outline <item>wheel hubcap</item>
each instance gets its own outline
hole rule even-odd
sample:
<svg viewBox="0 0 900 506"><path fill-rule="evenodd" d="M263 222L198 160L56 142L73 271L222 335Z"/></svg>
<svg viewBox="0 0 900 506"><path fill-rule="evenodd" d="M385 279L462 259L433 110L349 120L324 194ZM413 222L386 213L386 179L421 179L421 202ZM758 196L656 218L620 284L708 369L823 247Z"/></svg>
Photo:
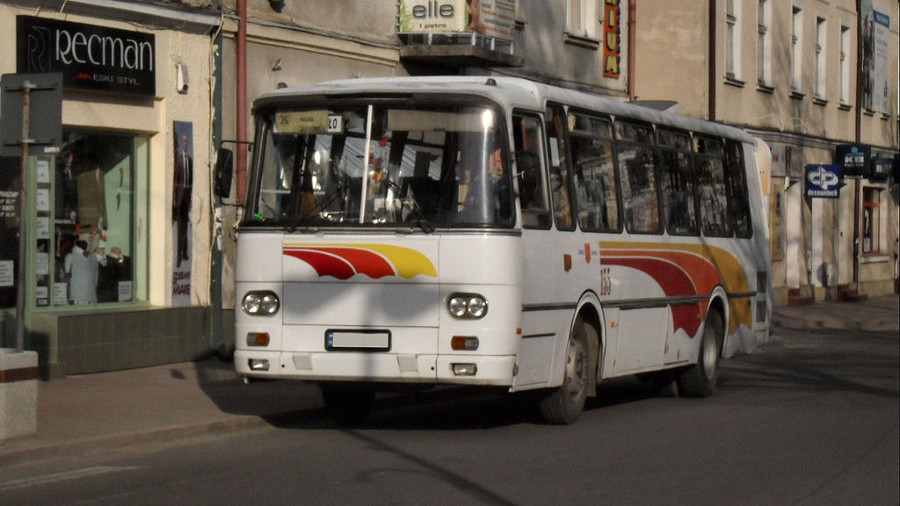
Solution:
<svg viewBox="0 0 900 506"><path fill-rule="evenodd" d="M570 339L567 350L566 365L566 375L567 391L570 396L574 398L580 396L584 389L587 375L586 366L587 364L586 355L583 344L578 339Z"/></svg>

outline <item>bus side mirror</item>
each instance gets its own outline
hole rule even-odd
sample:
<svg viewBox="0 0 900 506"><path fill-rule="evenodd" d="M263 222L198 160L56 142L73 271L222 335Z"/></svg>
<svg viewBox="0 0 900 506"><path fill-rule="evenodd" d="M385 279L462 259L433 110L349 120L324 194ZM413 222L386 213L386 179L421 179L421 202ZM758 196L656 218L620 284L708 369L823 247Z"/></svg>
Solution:
<svg viewBox="0 0 900 506"><path fill-rule="evenodd" d="M214 174L215 195L223 199L229 198L231 192L231 188L233 176L233 151L221 147L218 151Z"/></svg>

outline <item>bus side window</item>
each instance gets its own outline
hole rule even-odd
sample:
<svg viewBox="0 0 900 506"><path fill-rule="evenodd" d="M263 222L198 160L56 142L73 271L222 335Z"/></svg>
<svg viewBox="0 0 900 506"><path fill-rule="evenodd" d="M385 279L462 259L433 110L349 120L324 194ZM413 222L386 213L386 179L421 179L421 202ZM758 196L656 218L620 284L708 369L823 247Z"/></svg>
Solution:
<svg viewBox="0 0 900 506"><path fill-rule="evenodd" d="M662 205L663 217L666 229L671 235L699 235L699 229L696 216L694 177L691 159L689 133L681 132L661 128L657 130L661 193L663 201Z"/></svg>
<svg viewBox="0 0 900 506"><path fill-rule="evenodd" d="M728 192L729 206L731 213L735 234L742 238L748 238L752 236L752 229L750 215L749 192L747 185L742 146L740 142L728 140L726 144L725 159L725 169L726 185Z"/></svg>
<svg viewBox="0 0 900 506"><path fill-rule="evenodd" d="M522 214L522 224L524 228L546 229L550 227L551 223L549 208L547 202L542 159L544 144L540 120L536 117L513 116L514 132L516 172L520 203Z"/></svg>
<svg viewBox="0 0 900 506"><path fill-rule="evenodd" d="M558 107L550 107L547 113L550 155L549 164L549 182L552 199L553 210L557 229L569 231L574 230L574 221L572 217L572 207L569 190L570 180L565 140L565 116Z"/></svg>
<svg viewBox="0 0 900 506"><path fill-rule="evenodd" d="M722 142L715 139L700 137L694 137L694 146L697 159L698 184L701 227L704 235L715 237L730 237L732 233L732 226L728 203Z"/></svg>
<svg viewBox="0 0 900 506"><path fill-rule="evenodd" d="M577 219L582 231L619 231L618 195L613 158L611 125L608 120L577 113L571 113L569 118L570 130L570 139L574 171L574 180L577 199Z"/></svg>
<svg viewBox="0 0 900 506"><path fill-rule="evenodd" d="M624 214L623 218L627 231L635 233L658 233L660 229L658 194L652 136L652 130L649 126L616 121L617 157Z"/></svg>

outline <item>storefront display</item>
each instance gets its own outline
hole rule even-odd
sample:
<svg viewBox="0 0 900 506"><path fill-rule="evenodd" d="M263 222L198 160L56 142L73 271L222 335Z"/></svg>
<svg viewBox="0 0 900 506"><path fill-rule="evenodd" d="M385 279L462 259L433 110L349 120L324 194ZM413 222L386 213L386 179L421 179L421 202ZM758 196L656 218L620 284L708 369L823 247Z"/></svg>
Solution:
<svg viewBox="0 0 900 506"><path fill-rule="evenodd" d="M54 238L53 282L52 297L54 306L133 301L131 260L134 241L133 187L135 160L134 136L70 130L65 130L63 148L57 158L52 198L47 199L53 206Z"/></svg>

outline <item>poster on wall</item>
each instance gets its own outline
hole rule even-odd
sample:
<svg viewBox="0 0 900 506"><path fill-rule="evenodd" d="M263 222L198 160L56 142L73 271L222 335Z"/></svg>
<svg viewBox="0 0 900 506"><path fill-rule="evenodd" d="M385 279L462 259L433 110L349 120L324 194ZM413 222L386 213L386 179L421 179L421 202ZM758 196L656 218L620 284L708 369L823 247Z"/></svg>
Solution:
<svg viewBox="0 0 900 506"><path fill-rule="evenodd" d="M174 143L172 210L172 227L173 247L172 306L186 306L191 304L191 283L192 231L191 225L193 174L193 142L192 123L175 121L173 126Z"/></svg>
<svg viewBox="0 0 900 506"><path fill-rule="evenodd" d="M16 307L17 290L16 286L18 254L19 247L18 238L19 190L20 159L16 157L0 157L0 235L3 239L0 243L0 308L12 308Z"/></svg>
<svg viewBox="0 0 900 506"><path fill-rule="evenodd" d="M860 30L862 45L862 63L860 67L862 74L862 105L865 109L890 115L890 81L888 77L890 66L889 54L890 50L891 23L888 6L879 4L873 0L860 0Z"/></svg>

